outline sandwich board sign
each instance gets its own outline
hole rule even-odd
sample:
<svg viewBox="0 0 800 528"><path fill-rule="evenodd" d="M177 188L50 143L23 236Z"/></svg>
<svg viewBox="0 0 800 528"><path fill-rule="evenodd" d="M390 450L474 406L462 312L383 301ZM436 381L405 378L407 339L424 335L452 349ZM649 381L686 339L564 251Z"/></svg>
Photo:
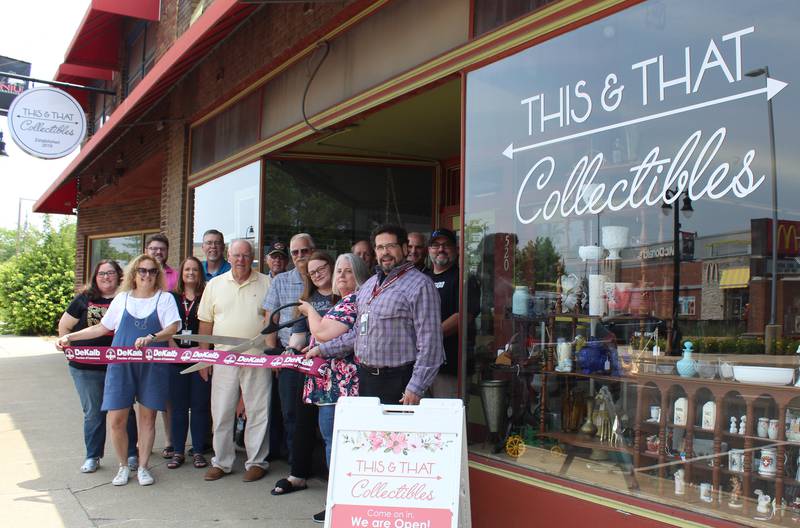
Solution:
<svg viewBox="0 0 800 528"><path fill-rule="evenodd" d="M471 526L464 408L461 399L422 399L418 406L381 405L377 398L361 397L343 397L337 401L326 508L325 527L372 528L451 528Z"/></svg>

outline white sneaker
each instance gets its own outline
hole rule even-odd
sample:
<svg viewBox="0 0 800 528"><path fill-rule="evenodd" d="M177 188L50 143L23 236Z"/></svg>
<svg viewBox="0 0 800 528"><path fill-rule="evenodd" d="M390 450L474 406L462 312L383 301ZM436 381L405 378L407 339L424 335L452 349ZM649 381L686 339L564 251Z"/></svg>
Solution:
<svg viewBox="0 0 800 528"><path fill-rule="evenodd" d="M127 463L130 470L132 472L137 470L139 466L139 461L138 456L131 456L127 458Z"/></svg>
<svg viewBox="0 0 800 528"><path fill-rule="evenodd" d="M96 472L99 466L99 458L92 457L86 459L80 469L81 473L91 473Z"/></svg>
<svg viewBox="0 0 800 528"><path fill-rule="evenodd" d="M139 467L137 473L138 482L142 486L146 486L154 484L154 479L148 469L143 467Z"/></svg>
<svg viewBox="0 0 800 528"><path fill-rule="evenodd" d="M118 471L116 475L112 481L112 484L116 486L122 486L127 484L129 479L130 471L129 467L125 465L120 465Z"/></svg>

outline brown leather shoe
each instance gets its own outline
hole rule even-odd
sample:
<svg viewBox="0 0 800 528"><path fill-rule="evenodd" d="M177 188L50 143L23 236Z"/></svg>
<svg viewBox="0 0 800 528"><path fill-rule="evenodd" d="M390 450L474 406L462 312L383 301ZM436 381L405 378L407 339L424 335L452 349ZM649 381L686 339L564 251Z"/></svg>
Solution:
<svg viewBox="0 0 800 528"><path fill-rule="evenodd" d="M253 482L259 480L265 476L267 472L266 470L258 466L253 466L244 473L243 479L244 482Z"/></svg>
<svg viewBox="0 0 800 528"><path fill-rule="evenodd" d="M220 468L216 467L212 467L205 473L204 480L207 481L215 481L221 478L227 474Z"/></svg>

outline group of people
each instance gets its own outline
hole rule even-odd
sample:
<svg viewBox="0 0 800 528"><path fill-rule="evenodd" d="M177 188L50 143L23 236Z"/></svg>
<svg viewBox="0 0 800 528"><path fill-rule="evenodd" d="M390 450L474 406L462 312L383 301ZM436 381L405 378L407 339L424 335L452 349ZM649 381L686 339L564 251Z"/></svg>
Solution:
<svg viewBox="0 0 800 528"><path fill-rule="evenodd" d="M385 225L375 229L370 240L360 240L336 259L316 248L311 234L296 233L287 244L276 242L268 247L265 275L253 269L254 249L248 240L235 240L229 245L226 261L223 235L215 229L204 233L202 245L205 262L188 256L175 271L167 265L169 242L162 234L148 238L145 253L132 261L124 273L114 260L99 261L86 288L72 302L60 320L58 349L72 345L153 347L160 346L211 348L202 336L255 337L272 316L280 325L299 318L297 322L265 337L267 353L303 354L328 360L324 376L318 379L295 371L216 365L182 376L186 364L117 363L104 367L70 362L69 368L83 407L86 456L81 472L95 472L103 455L107 419L119 465L113 485L125 485L134 470L141 485L153 484L148 461L153 446L157 411L165 411L167 468L179 468L185 461L186 432L191 428L193 466L207 468L205 481L216 481L231 473L235 459L234 430L237 416L245 416L244 446L246 453L244 482L258 481L268 472L272 422L282 421L284 434L271 442L285 443L291 474L278 480L270 493L277 496L307 488L318 431L329 465L336 403L340 396L375 396L384 404L417 404L422 397L457 397L459 304L458 246L455 233L446 229L435 230L428 241L422 233L407 233L401 226ZM208 462L205 457L210 432L214 456ZM197 342L179 337L184 334L200 335ZM246 352L263 355L264 346ZM215 344L215 349L231 349L233 345ZM324 511L314 516L315 521L324 522ZM277 395L281 405L272 406L272 396ZM291 303L300 303L294 308L277 309Z"/></svg>

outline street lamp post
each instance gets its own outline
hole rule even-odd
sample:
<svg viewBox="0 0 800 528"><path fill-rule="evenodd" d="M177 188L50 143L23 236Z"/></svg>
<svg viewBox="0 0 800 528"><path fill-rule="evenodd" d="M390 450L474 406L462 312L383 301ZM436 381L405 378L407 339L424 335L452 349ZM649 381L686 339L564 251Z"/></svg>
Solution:
<svg viewBox="0 0 800 528"><path fill-rule="evenodd" d="M777 265L778 255L777 251L778 243L778 212L776 154L775 146L773 108L772 98L768 97L767 101L768 111L768 120L772 187L771 191L772 211L772 253L770 299L770 311L769 322L765 329L765 345L767 353L771 352L773 343L780 335L780 328L777 324L776 318L777 308ZM764 76L768 85L770 77L768 65L745 73L746 76L754 78Z"/></svg>
<svg viewBox="0 0 800 528"><path fill-rule="evenodd" d="M677 206L680 196L674 200L675 207L665 201L662 205L662 212L668 214L669 209L673 209L673 270L672 305L671 325L668 345L668 351L673 354L680 348L678 336L679 297L680 287L680 266L681 262L680 247L680 230L681 226L679 216L682 211L688 220L694 212L687 191L682 192L683 200L680 210ZM670 199L677 194L676 190L669 189L666 193L666 198Z"/></svg>

